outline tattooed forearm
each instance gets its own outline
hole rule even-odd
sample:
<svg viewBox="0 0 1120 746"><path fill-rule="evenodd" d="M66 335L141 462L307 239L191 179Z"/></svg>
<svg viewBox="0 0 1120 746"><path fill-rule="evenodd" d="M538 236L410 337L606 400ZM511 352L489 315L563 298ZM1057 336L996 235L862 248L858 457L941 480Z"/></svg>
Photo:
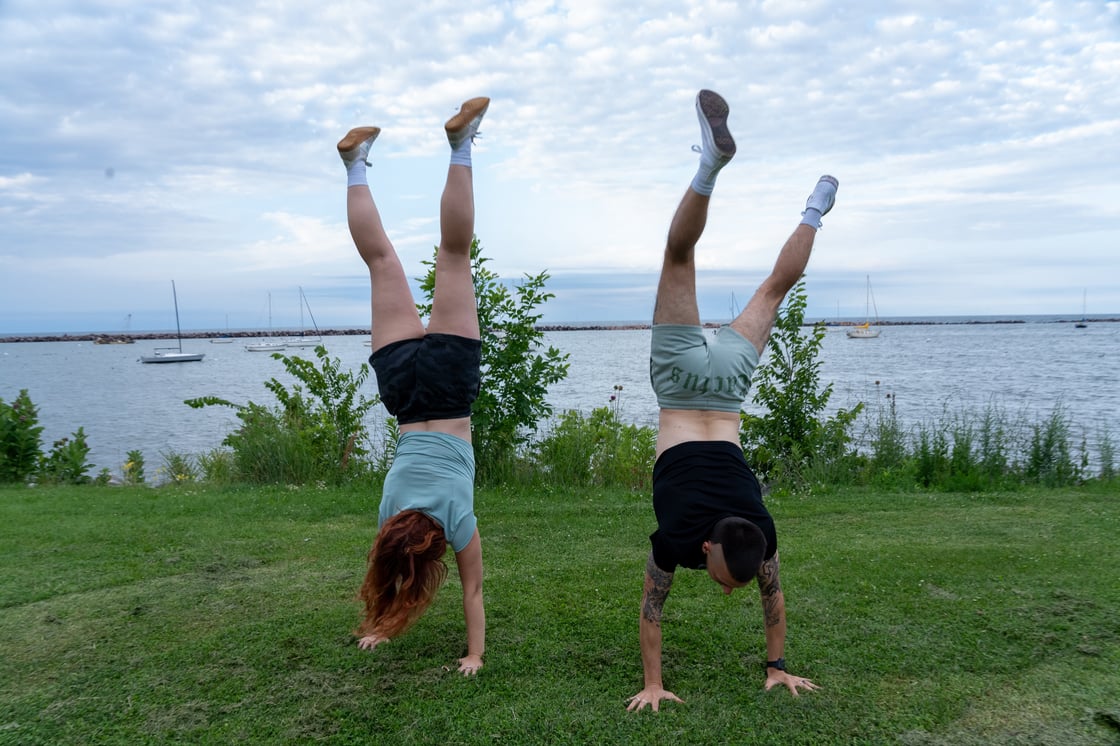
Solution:
<svg viewBox="0 0 1120 746"><path fill-rule="evenodd" d="M660 627L664 602L669 593L674 574L665 572L657 566L651 553L647 561L642 607L642 618Z"/></svg>
<svg viewBox="0 0 1120 746"><path fill-rule="evenodd" d="M766 626L773 626L778 624L783 620L784 612L784 597L781 590L779 578L779 559L776 553L771 559L762 563L758 575L758 581L763 607L765 622Z"/></svg>

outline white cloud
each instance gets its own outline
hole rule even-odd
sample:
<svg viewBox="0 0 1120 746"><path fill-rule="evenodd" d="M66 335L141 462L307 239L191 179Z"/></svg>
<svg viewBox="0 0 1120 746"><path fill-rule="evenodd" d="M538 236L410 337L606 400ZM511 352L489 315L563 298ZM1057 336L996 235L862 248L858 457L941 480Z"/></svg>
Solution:
<svg viewBox="0 0 1120 746"><path fill-rule="evenodd" d="M23 312L87 308L123 315L146 303L165 312L163 282L172 274L216 313L257 310L267 290L321 284L323 309L364 303L364 277L345 228L344 177L333 145L351 125L381 125L369 178L410 277L438 240L438 199L447 163L441 125L463 98L484 93L494 98L476 153L477 228L497 271L515 276L549 267L565 277L655 275L670 215L696 164L688 147L699 139L691 101L698 87L714 87L729 99L740 154L721 176L698 261L753 288L794 223L805 195L820 172L836 172L842 189L809 271L818 288L858 284L867 270L888 273L876 286L894 313L1030 307L1034 299L1069 296L1067 285L1090 286L1097 308L1120 308L1119 276L1115 142L1120 125L1118 4L1013 1L995 6L958 1L836 4L787 0L658 2L555 0L463 6L448 0L386 3L244 3L225 6L61 2L48 7L23 0L5 4L0 23L0 281L0 330L15 329ZM616 284L580 288L580 303L558 297L558 309L601 308L589 294L625 305L624 317L645 317L640 288ZM961 282L961 265L978 274Z"/></svg>

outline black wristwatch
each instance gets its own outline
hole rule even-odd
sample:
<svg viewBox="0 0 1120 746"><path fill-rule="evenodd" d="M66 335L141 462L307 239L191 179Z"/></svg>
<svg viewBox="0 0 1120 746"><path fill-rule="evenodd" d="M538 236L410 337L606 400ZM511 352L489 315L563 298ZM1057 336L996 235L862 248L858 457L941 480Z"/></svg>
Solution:
<svg viewBox="0 0 1120 746"><path fill-rule="evenodd" d="M781 671L785 671L786 669L784 657L778 659L774 661L767 661L766 666L767 669L774 668Z"/></svg>

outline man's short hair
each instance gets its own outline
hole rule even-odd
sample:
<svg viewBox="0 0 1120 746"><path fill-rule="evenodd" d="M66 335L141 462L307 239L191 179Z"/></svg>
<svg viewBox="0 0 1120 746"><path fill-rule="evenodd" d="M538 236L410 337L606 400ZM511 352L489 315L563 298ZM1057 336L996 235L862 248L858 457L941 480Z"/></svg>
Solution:
<svg viewBox="0 0 1120 746"><path fill-rule="evenodd" d="M714 526L710 540L712 544L717 544L722 547L723 555L727 568L733 578L742 583L747 583L756 576L761 565L767 548L767 541L759 527L744 518L729 517L720 520Z"/></svg>

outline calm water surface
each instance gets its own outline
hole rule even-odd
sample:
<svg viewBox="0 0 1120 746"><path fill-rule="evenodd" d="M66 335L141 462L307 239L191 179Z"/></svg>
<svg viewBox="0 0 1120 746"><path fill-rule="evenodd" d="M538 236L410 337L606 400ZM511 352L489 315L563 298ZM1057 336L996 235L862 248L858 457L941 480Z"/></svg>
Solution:
<svg viewBox="0 0 1120 746"><path fill-rule="evenodd" d="M899 419L906 424L940 421L962 412L981 412L994 405L1016 419L1044 420L1059 404L1070 416L1078 442L1083 433L1092 444L1106 430L1115 444L1120 442L1116 413L1120 408L1120 323L1095 323L1081 331L1066 323L888 326L877 340L849 340L841 329L829 329L823 344L821 381L834 383L832 407L850 407L863 400L873 414L894 395ZM151 472L162 462L161 452L200 453L216 447L237 422L231 410L215 406L196 411L183 404L183 399L211 395L237 402L273 402L262 383L272 376L289 382L281 364L265 353L247 353L241 344L215 345L203 340L186 340L184 350L206 352L203 363L143 365L136 360L157 344L110 345L70 342L0 344L0 397L9 402L25 387L39 409L44 447L82 426L87 434L94 465L118 473L129 449L143 450ZM570 354L569 378L553 386L549 399L556 408L587 410L608 404L621 385L620 413L626 421L655 425L658 410L648 380L649 330L589 331L548 332L545 342ZM370 353L361 336L327 337L326 344L331 356L356 369ZM370 425L377 428L385 414L381 408ZM371 377L366 393L376 391Z"/></svg>

